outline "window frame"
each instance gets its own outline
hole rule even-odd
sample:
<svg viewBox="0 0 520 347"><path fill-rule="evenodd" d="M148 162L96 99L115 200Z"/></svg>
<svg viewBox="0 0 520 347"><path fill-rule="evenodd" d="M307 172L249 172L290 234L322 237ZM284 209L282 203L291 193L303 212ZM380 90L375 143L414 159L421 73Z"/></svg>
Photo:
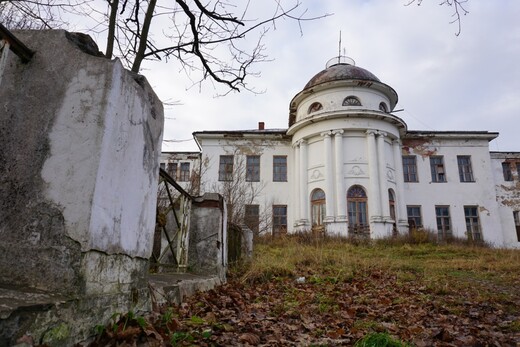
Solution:
<svg viewBox="0 0 520 347"><path fill-rule="evenodd" d="M513 177L511 165L511 162L502 162L502 169L504 180L508 182L513 181Z"/></svg>
<svg viewBox="0 0 520 347"><path fill-rule="evenodd" d="M285 234L287 231L287 205L272 205L272 231L273 235ZM276 213L278 212L283 212L281 213Z"/></svg>
<svg viewBox="0 0 520 347"><path fill-rule="evenodd" d="M246 158L246 182L260 182L260 159L261 161L260 155L247 155Z"/></svg>
<svg viewBox="0 0 520 347"><path fill-rule="evenodd" d="M233 181L234 161L234 155L220 155L219 160L219 166L218 181L229 182L229 181Z"/></svg>
<svg viewBox="0 0 520 347"><path fill-rule="evenodd" d="M412 219L414 226L415 229L419 229L423 227L422 216L422 209L421 205L408 205L406 206L407 210L407 218L409 225L410 229L411 227L410 222ZM411 211L415 212L419 211L418 212L418 214L414 213Z"/></svg>
<svg viewBox="0 0 520 347"><path fill-rule="evenodd" d="M459 173L459 176L460 182L466 183L475 182L475 181L472 168L471 157L470 155L458 155L457 157L457 161ZM467 160L467 163L462 161Z"/></svg>
<svg viewBox="0 0 520 347"><path fill-rule="evenodd" d="M446 183L447 181L445 164L444 163L444 156L430 156L430 166L432 182L435 183Z"/></svg>
<svg viewBox="0 0 520 347"><path fill-rule="evenodd" d="M416 155L405 155L407 156L402 156L403 170L403 178L404 182L409 183L415 183L419 182L418 175L417 164ZM412 159L413 163L408 163L407 161Z"/></svg>
<svg viewBox="0 0 520 347"><path fill-rule="evenodd" d="M318 227L324 225L324 220L326 216L326 195L324 191L319 188L315 188L311 194L311 227Z"/></svg>
<svg viewBox="0 0 520 347"><path fill-rule="evenodd" d="M360 100L357 96L353 95L349 95L343 99L342 106L358 106L356 107L362 106L362 104ZM351 100L356 100L353 102L349 100Z"/></svg>
<svg viewBox="0 0 520 347"><path fill-rule="evenodd" d="M260 206L257 204L248 204L244 206L244 224L256 234L260 233L259 232L260 218ZM255 213L249 213L251 212L257 212Z"/></svg>
<svg viewBox="0 0 520 347"><path fill-rule="evenodd" d="M482 236L482 232L479 215L478 210L478 206L474 205L463 206L465 219L466 229L467 236L469 240L477 241L481 241L483 240ZM473 213L467 213L471 211Z"/></svg>
<svg viewBox="0 0 520 347"><path fill-rule="evenodd" d="M449 205L435 205L435 212L437 228L438 238L440 240L446 240L452 237L453 235L452 227L450 210ZM445 214L438 213L442 210L448 212Z"/></svg>
<svg viewBox="0 0 520 347"><path fill-rule="evenodd" d="M180 165L179 177L178 181L182 182L186 182L190 180L190 166L191 166L189 162L181 162ZM186 168L187 166L187 170Z"/></svg>
<svg viewBox="0 0 520 347"><path fill-rule="evenodd" d="M287 156L277 155L273 155L273 182L287 182ZM276 159L283 159L283 166L282 163L278 163L277 164Z"/></svg>
<svg viewBox="0 0 520 347"><path fill-rule="evenodd" d="M517 241L520 242L520 211L513 211L513 217L516 231L517 237Z"/></svg>
<svg viewBox="0 0 520 347"><path fill-rule="evenodd" d="M347 204L348 226L349 233L369 233L370 227L368 212L368 198L365 190L362 186L358 185L353 185L348 189L347 194Z"/></svg>
<svg viewBox="0 0 520 347"><path fill-rule="evenodd" d="M168 162L167 165L167 172L173 179L177 181L177 180L178 162Z"/></svg>

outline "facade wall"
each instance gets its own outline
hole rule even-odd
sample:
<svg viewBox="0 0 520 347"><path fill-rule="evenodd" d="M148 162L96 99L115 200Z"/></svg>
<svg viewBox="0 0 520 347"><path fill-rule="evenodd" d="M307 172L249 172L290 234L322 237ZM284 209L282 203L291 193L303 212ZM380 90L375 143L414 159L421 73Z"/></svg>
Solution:
<svg viewBox="0 0 520 347"><path fill-rule="evenodd" d="M491 152L491 162L499 209L500 224L505 245L509 247L520 248L520 153L516 152ZM504 172L503 164L507 164L511 171L511 176L507 178L508 174ZM517 217L515 222L515 214Z"/></svg>
<svg viewBox="0 0 520 347"><path fill-rule="evenodd" d="M240 168L242 174L242 181L238 184L242 187L235 188L235 192L239 190L246 194L245 198L248 204L259 205L260 213L261 230L270 229L273 205L288 206L287 221L293 220L293 213L291 201L290 186L294 177L292 152L289 140L280 135L258 134L251 136L245 136L222 138L205 137L204 133L196 136L197 140L202 148L202 176L201 193L208 192L218 192L227 197L225 190L227 186L225 182L219 180L219 161L221 155L234 155L234 169ZM246 159L248 155L260 155L260 182L246 182L243 178L245 174ZM287 182L273 182L273 155L287 157ZM228 209L228 214L233 212Z"/></svg>
<svg viewBox="0 0 520 347"><path fill-rule="evenodd" d="M407 139L403 141L403 155L410 156L415 156L417 164L418 182L405 182L404 186L406 203L409 206L420 206L424 227L431 230L437 230L437 224L435 206L448 206L453 235L462 238L466 237L466 224L464 212L464 206L477 206L480 223L484 240L497 246L502 246L504 241L501 234L499 212L497 203L488 145L488 139L474 139L462 137L457 139L437 138ZM457 160L457 156L470 156L474 181L470 182L461 182ZM433 156L442 156L444 164L446 182L436 182L432 180L430 160Z"/></svg>

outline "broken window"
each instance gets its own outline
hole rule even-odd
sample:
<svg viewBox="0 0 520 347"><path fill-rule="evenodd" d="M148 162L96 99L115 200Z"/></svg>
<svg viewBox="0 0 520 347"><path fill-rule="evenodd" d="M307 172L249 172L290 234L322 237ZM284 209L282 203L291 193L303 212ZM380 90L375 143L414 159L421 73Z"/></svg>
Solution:
<svg viewBox="0 0 520 347"><path fill-rule="evenodd" d="M430 157L430 164L431 170L432 182L446 182L446 178L444 166L443 161L443 156L434 156Z"/></svg>
<svg viewBox="0 0 520 347"><path fill-rule="evenodd" d="M503 174L505 182L506 181L513 181L513 177L511 168L511 164L508 162L503 162L502 165Z"/></svg>
<svg viewBox="0 0 520 347"><path fill-rule="evenodd" d="M474 182L474 179L472 171L471 161L470 156L457 156L458 167L459 169L459 174L460 182Z"/></svg>
<svg viewBox="0 0 520 347"><path fill-rule="evenodd" d="M248 228L252 230L255 234L259 234L259 205L245 205L245 209L244 224L246 224Z"/></svg>
<svg viewBox="0 0 520 347"><path fill-rule="evenodd" d="M421 206L407 206L407 212L409 228L410 230L414 230L418 229L422 227Z"/></svg>
<svg viewBox="0 0 520 347"><path fill-rule="evenodd" d="M449 206L435 206L436 217L437 225L438 236L439 240L445 240L449 239L452 235L450 219Z"/></svg>
<svg viewBox="0 0 520 347"><path fill-rule="evenodd" d="M520 211L513 211L513 214L514 220L517 236L517 241L520 242Z"/></svg>
<svg viewBox="0 0 520 347"><path fill-rule="evenodd" d="M287 205L273 205L273 235L277 235L286 233L287 229Z"/></svg>
<svg viewBox="0 0 520 347"><path fill-rule="evenodd" d="M355 96L347 96L343 101L342 106L362 106L362 105L359 99Z"/></svg>
<svg viewBox="0 0 520 347"><path fill-rule="evenodd" d="M360 185L355 185L350 188L347 193L347 204L348 214L349 232L354 233L365 233L369 232L369 227L367 213L367 197L364 189Z"/></svg>
<svg viewBox="0 0 520 347"><path fill-rule="evenodd" d="M383 112L388 113L388 108L386 104L387 103L381 102L379 105L379 110Z"/></svg>
<svg viewBox="0 0 520 347"><path fill-rule="evenodd" d="M260 156L254 155L248 155L246 158L246 181L249 182L259 182L260 180Z"/></svg>
<svg viewBox="0 0 520 347"><path fill-rule="evenodd" d="M325 217L326 213L326 200L324 191L320 189L316 189L312 192L311 199L311 208L312 226L321 226Z"/></svg>
<svg viewBox="0 0 520 347"><path fill-rule="evenodd" d="M179 181L189 181L190 177L190 162L180 163L180 168Z"/></svg>
<svg viewBox="0 0 520 347"><path fill-rule="evenodd" d="M478 206L464 206L464 211L466 224L466 228L467 236L469 240L479 241L482 240L481 229L479 221L478 212Z"/></svg>
<svg viewBox="0 0 520 347"><path fill-rule="evenodd" d="M232 181L233 179L233 168L234 156L232 155L222 155L220 156L219 169L219 181Z"/></svg>
<svg viewBox="0 0 520 347"><path fill-rule="evenodd" d="M403 156L402 161L403 159L403 164L404 182L418 182L417 167L416 160L416 156Z"/></svg>
<svg viewBox="0 0 520 347"><path fill-rule="evenodd" d="M287 157L285 156L273 156L273 181L276 182L286 182L287 180Z"/></svg>
<svg viewBox="0 0 520 347"><path fill-rule="evenodd" d="M177 180L177 163L173 163L169 162L167 166L167 173L175 180Z"/></svg>

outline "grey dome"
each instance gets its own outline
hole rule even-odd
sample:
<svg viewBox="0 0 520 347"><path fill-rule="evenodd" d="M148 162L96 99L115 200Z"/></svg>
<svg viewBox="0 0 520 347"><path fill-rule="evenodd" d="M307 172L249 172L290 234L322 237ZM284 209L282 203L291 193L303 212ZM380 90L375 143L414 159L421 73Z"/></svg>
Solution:
<svg viewBox="0 0 520 347"><path fill-rule="evenodd" d="M339 64L333 65L323 70L310 79L310 81L305 85L304 90L315 86L323 83L342 80L363 80L377 82L381 82L375 75L368 71L362 68L353 65L341 63Z"/></svg>

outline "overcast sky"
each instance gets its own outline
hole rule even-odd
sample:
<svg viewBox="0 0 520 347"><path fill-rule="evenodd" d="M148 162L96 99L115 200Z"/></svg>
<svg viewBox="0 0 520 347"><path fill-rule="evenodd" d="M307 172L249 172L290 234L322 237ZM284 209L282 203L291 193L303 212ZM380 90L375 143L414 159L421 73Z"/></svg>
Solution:
<svg viewBox="0 0 520 347"><path fill-rule="evenodd" d="M490 149L496 151L520 151L520 0L469 0L465 5L470 14L462 17L462 33L456 37L457 24L450 24L453 8L438 5L442 0L424 0L421 6L403 6L408 0L303 0L302 8L309 8L308 15L333 14L326 18L303 24L303 36L294 21L281 21L270 31L265 42L269 58L274 60L254 67L260 76L249 79L249 85L265 93L256 95L246 91L218 98L213 97L218 92L211 83L204 84L201 91L197 88L189 88L191 83L175 65L146 63L142 71L163 101L180 101L179 105L166 107L163 151L185 151L198 150L191 136L193 131L255 129L259 121L264 121L267 128L287 128L289 102L315 74L324 69L327 61L338 54L339 31L347 55L356 60L356 65L368 70L397 91L400 100L396 108L405 110L395 114L406 122L409 130L483 130L500 132L499 138L491 142ZM275 1L257 0L257 5L271 11Z"/></svg>

